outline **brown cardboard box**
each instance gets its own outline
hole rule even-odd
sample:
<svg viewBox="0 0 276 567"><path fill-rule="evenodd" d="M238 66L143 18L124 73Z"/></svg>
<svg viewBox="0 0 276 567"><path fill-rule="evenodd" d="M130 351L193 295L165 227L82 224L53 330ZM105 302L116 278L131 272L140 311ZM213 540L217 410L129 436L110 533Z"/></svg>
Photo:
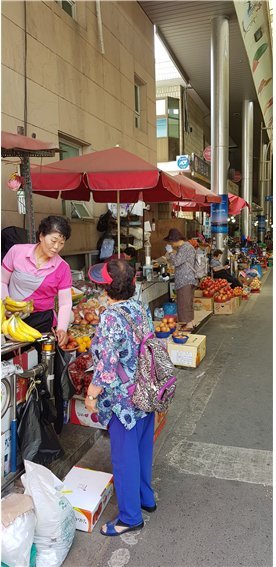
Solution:
<svg viewBox="0 0 276 567"><path fill-rule="evenodd" d="M202 310L209 311L213 312L214 306L214 299L212 298L199 297L195 297L193 302L194 308L194 310Z"/></svg>
<svg viewBox="0 0 276 567"><path fill-rule="evenodd" d="M194 298L199 298L203 297L203 291L199 289L196 289L194 292Z"/></svg>
<svg viewBox="0 0 276 567"><path fill-rule="evenodd" d="M240 302L239 297L233 297L235 298L231 298L231 300L222 303L214 302L214 314L217 315L223 315L232 314L237 311L240 305Z"/></svg>
<svg viewBox="0 0 276 567"><path fill-rule="evenodd" d="M191 367L196 368L204 358L206 354L206 336L202 335L190 334L188 341L184 344L175 344L171 336L168 342L168 352L170 356L171 360L175 366L186 367Z"/></svg>

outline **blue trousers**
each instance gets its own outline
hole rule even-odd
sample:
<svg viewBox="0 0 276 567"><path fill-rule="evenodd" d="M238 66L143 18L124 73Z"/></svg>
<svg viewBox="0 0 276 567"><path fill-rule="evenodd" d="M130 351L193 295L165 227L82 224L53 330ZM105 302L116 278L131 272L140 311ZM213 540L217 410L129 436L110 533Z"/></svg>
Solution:
<svg viewBox="0 0 276 567"><path fill-rule="evenodd" d="M114 413L109 424L109 429L111 444L111 456L113 468L114 482L118 502L119 514L119 519L123 522L129 525L136 525L142 522L142 518L141 505L148 506L154 506L155 502L154 497L154 492L151 486L153 453L154 419L154 413L150 413L145 418L139 419L134 427L130 430L126 429Z"/></svg>

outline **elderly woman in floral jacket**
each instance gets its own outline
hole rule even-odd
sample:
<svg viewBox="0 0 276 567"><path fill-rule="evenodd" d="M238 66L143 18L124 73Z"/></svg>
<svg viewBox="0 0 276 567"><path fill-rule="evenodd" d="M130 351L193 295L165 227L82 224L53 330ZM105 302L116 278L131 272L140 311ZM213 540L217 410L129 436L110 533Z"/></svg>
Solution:
<svg viewBox="0 0 276 567"><path fill-rule="evenodd" d="M86 408L92 412L97 411L100 423L108 426L111 444L111 455L115 488L118 502L119 514L115 519L102 526L101 533L106 536L116 536L129 531L141 529L144 525L141 509L152 513L156 508L153 490L151 486L153 451L154 421L154 413L146 413L134 407L131 400L131 386L135 384L135 375L138 361L139 341L121 310L125 310L135 323L136 327L146 333L154 331L150 313L148 309L143 319L142 314L142 304L133 299L135 288L134 270L125 260L112 260L104 264L97 264L89 269L89 276L92 281L105 287L110 306L102 313L92 345L94 368L93 378L88 390L85 402ZM120 367L129 380L126 386L120 377ZM120 309L116 309L117 303Z"/></svg>

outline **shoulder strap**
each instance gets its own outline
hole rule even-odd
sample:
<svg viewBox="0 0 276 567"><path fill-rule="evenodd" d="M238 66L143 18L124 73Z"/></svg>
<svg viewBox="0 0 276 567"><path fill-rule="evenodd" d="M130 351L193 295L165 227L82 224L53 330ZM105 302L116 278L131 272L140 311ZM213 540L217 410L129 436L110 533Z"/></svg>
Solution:
<svg viewBox="0 0 276 567"><path fill-rule="evenodd" d="M141 334L138 329L134 325L134 321L130 315L123 307L116 305L116 307L115 308L114 304L112 308L119 312L128 322L130 326L136 335L138 339L142 342L144 338L143 332L150 334L149 328L147 329L144 327L148 326L147 320L147 316L145 310L143 306L141 306L142 312L142 316L143 322L142 320L143 330Z"/></svg>

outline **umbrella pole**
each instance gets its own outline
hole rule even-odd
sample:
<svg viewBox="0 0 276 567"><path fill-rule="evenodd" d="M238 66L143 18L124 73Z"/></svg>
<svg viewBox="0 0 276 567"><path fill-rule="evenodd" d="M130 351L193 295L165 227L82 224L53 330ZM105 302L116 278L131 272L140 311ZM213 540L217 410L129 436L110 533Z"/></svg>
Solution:
<svg viewBox="0 0 276 567"><path fill-rule="evenodd" d="M118 255L118 259L120 259L120 193L121 192L117 191L117 241Z"/></svg>

